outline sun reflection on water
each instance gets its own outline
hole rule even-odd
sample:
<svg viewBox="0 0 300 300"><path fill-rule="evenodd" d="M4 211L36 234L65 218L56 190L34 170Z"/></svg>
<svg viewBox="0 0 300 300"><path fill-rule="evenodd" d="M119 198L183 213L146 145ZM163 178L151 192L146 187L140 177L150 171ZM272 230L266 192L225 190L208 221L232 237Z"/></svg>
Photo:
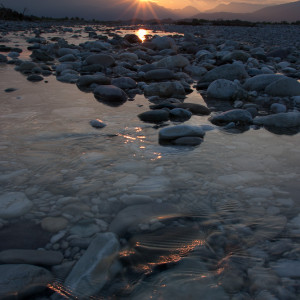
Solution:
<svg viewBox="0 0 300 300"><path fill-rule="evenodd" d="M146 35L149 34L149 31L144 29L139 29L136 33L136 34L142 41L143 43L146 39Z"/></svg>

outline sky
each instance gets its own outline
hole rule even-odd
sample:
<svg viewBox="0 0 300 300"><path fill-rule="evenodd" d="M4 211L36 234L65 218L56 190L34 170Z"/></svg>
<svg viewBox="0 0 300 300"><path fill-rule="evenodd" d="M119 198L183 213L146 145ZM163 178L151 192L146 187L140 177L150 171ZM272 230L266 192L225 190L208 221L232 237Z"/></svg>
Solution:
<svg viewBox="0 0 300 300"><path fill-rule="evenodd" d="M84 5L85 6L89 5L91 7L100 8L104 10L110 6L117 7L122 2L130 3L135 1L146 2L154 2L159 5L169 8L175 9L182 8L186 6L191 5L197 8L201 11L207 10L213 8L219 4L223 3L236 2L240 2L260 4L280 4L284 3L293 2L297 0L235 0L230 1L226 0L131 0L63 0L0 0L0 4L10 8L15 9L21 13L26 7L26 14L38 15L39 16L46 11L48 16L55 13L59 11L71 12L73 10L77 7ZM123 6L124 9L124 3Z"/></svg>

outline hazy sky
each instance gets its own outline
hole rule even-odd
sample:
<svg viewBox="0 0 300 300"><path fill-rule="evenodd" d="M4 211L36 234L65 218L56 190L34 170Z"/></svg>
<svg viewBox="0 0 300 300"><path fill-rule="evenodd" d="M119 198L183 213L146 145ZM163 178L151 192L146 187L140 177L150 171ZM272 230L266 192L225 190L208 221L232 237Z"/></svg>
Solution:
<svg viewBox="0 0 300 300"><path fill-rule="evenodd" d="M136 0L69 0L0 0L0 4L2 4L6 7L12 8L22 12L24 8L27 8L27 14L37 14L39 15L41 11L56 12L60 10L68 10L72 11L72 8L77 6L88 5L96 7L100 7L104 9L112 5L115 7L121 2L125 2L130 3ZM154 2L158 4L167 8L182 8L188 5L192 5L200 10L210 9L222 3L237 2L243 2L259 4L280 4L284 3L293 2L297 0L235 0L230 1L226 0L137 0L143 2Z"/></svg>

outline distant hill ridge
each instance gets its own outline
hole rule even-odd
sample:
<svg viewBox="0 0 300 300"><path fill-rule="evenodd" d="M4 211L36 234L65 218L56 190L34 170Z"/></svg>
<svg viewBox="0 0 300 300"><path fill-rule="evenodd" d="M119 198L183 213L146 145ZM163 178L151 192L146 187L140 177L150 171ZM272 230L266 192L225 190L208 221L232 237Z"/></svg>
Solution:
<svg viewBox="0 0 300 300"><path fill-rule="evenodd" d="M206 13L226 12L235 13L251 13L263 8L274 5L276 4L257 4L241 2L232 2L228 4L220 4L214 8L209 10L203 11Z"/></svg>

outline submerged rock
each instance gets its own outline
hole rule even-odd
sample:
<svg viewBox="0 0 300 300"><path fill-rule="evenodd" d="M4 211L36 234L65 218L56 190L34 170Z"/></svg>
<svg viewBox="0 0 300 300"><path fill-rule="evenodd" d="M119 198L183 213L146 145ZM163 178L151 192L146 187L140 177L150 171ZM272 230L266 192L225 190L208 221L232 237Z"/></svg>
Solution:
<svg viewBox="0 0 300 300"><path fill-rule="evenodd" d="M109 85L111 84L111 80L107 77L103 75L99 74L100 75L97 74L93 75L84 75L79 77L76 83L79 89L86 90L91 90L90 87L92 84L105 85Z"/></svg>
<svg viewBox="0 0 300 300"><path fill-rule="evenodd" d="M200 104L191 103L187 103L185 102L183 103L174 103L175 106L179 108L187 109L188 110L194 114L197 115L208 115L210 114L210 110L205 106Z"/></svg>
<svg viewBox="0 0 300 300"><path fill-rule="evenodd" d="M158 110L149 111L139 114L138 116L142 121L149 122L158 123L166 121L170 120L169 119L169 112L166 110L160 109L156 109Z"/></svg>
<svg viewBox="0 0 300 300"><path fill-rule="evenodd" d="M257 117L252 121L256 125L260 125L274 127L281 127L283 128L296 127L300 126L300 112L289 112L285 113L280 113L272 115Z"/></svg>
<svg viewBox="0 0 300 300"><path fill-rule="evenodd" d="M97 234L84 254L76 264L66 279L64 284L67 289L71 291L72 295L81 299L85 299L94 295L100 291L108 280L115 275L112 268L111 268L119 252L119 244L118 240L114 234L108 231L107 233Z"/></svg>
<svg viewBox="0 0 300 300"><path fill-rule="evenodd" d="M209 119L213 124L221 126L232 122L236 123L247 124L251 124L253 120L252 119L252 115L247 110L239 109L233 109L235 110L230 110L219 114L214 116Z"/></svg>
<svg viewBox="0 0 300 300"><path fill-rule="evenodd" d="M145 96L158 96L164 98L172 98L170 97L179 98L184 98L185 96L185 90L181 83L179 82L162 82L160 83L153 83L147 86L144 90Z"/></svg>
<svg viewBox="0 0 300 300"><path fill-rule="evenodd" d="M32 296L45 290L48 284L49 284L53 281L53 277L49 271L43 268L36 266L24 264L9 264L5 265L0 265L0 299L24 299Z"/></svg>

